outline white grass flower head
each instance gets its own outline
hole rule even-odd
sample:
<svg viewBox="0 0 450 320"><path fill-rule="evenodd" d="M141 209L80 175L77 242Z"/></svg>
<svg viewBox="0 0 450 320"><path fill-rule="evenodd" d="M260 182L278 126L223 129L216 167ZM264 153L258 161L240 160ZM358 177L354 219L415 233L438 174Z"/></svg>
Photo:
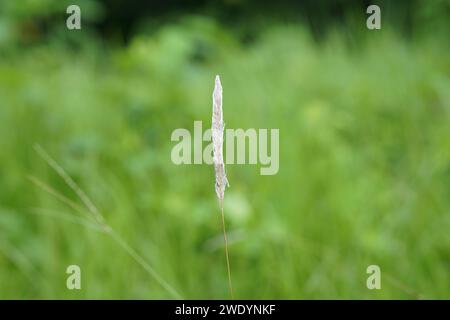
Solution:
<svg viewBox="0 0 450 320"><path fill-rule="evenodd" d="M215 80L215 85L212 97L213 99L212 122L212 131L213 153L213 162L215 170L215 189L220 205L225 248L227 267L229 291L232 299L234 299L232 285L230 261L228 251L228 243L225 222L223 201L224 203L224 195L226 186L229 186L225 171L225 167L223 159L223 135L224 129L222 103L222 88L219 75L216 75Z"/></svg>
<svg viewBox="0 0 450 320"><path fill-rule="evenodd" d="M225 187L229 185L226 175L225 166L223 159L223 136L224 128L222 104L223 101L222 96L222 88L219 75L216 75L215 80L215 86L212 97L213 97L212 124L213 157L213 161L215 170L215 190L221 206L222 208L223 206Z"/></svg>

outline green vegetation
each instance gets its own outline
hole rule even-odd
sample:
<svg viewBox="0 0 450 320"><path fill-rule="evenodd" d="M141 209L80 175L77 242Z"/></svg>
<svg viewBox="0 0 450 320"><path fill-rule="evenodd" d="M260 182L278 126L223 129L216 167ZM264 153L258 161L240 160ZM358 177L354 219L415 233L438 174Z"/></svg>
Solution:
<svg viewBox="0 0 450 320"><path fill-rule="evenodd" d="M46 149L89 195L109 223L172 286L186 298L228 298L227 277L220 218L214 187L214 169L207 165L176 166L170 161L171 133L175 128L192 128L194 120L211 121L211 96L215 75L220 73L224 90L224 119L228 128L280 128L280 170L276 176L259 176L259 166L233 165L226 167L230 186L225 195L225 213L229 235L234 290L237 298L376 298L449 298L450 286L450 118L450 65L448 44L436 34L407 40L384 24L381 32L364 30L349 35L337 29L316 43L302 25L273 25L261 31L256 40L243 44L233 32L210 19L197 17L166 25L149 35L137 34L126 47L113 47L85 38L75 48L55 35L39 44L7 47L0 60L0 298L172 298L168 293L108 236L67 220L73 210L29 181L31 174L73 200L79 202L71 190L32 149L36 142ZM82 267L82 290L67 291L65 270L70 263ZM366 289L366 268L373 263L382 267L382 291Z"/></svg>

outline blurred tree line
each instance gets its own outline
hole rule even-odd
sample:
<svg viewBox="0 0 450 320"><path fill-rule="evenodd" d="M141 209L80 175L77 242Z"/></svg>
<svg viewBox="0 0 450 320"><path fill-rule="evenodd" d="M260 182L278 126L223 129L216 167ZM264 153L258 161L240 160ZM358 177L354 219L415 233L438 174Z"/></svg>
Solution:
<svg viewBox="0 0 450 320"><path fill-rule="evenodd" d="M421 1L417 0L379 0L375 1L363 0L282 0L265 2L254 0L220 0L214 1L198 0L154 0L150 1L132 0L42 0L38 1L28 0L19 1L11 0L1 0L0 5L0 48L14 43L31 44L59 33L65 29L66 9L69 4L78 4L82 9L82 23L87 33L97 35L110 42L126 43L134 34L144 30L149 33L165 23L172 22L182 15L202 15L211 17L237 31L241 35L243 40L249 40L258 35L258 31L262 26L272 23L295 23L300 22L308 26L314 36L319 39L330 27L353 27L346 24L356 18L360 24L366 17L365 11L368 5L375 4L381 6L383 23L389 22L406 36L437 29L448 30L448 18L450 11L450 0Z"/></svg>

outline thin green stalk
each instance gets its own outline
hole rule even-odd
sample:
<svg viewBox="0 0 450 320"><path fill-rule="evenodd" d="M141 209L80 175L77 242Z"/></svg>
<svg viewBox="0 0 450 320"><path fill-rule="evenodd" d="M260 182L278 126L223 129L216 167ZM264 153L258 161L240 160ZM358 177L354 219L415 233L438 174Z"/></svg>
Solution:
<svg viewBox="0 0 450 320"><path fill-rule="evenodd" d="M229 289L231 297L231 299L234 299L232 284L231 275L230 261L229 257L228 248L228 242L225 224L224 210L222 204L221 209L221 214L223 231L225 248L226 260L227 265L228 281Z"/></svg>

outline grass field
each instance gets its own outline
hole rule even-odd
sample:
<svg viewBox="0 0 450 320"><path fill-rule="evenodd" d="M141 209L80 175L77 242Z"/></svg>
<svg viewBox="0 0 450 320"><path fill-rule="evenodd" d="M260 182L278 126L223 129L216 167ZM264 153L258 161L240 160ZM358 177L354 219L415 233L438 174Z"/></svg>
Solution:
<svg viewBox="0 0 450 320"><path fill-rule="evenodd" d="M0 69L0 298L170 298L174 297L108 236L72 222L75 211L28 180L32 175L74 201L80 202L71 190L32 148L37 142L68 172L99 208L109 225L185 298L229 298L220 217L214 187L214 167L206 165L174 165L170 159L172 131L177 128L193 129L194 119L211 125L211 97L215 75L220 73L224 90L224 115L227 128L280 128L280 169L276 176L261 176L257 165L229 165L226 170L231 187L225 193L225 213L229 232L232 275L236 298L248 299L371 298L450 298L450 109L450 64L448 44L434 36L409 41L384 28L383 32L349 37L333 32L320 42L313 41L306 30L296 25L267 28L253 42L242 44L233 34L206 19L197 18L166 26L151 36L139 35L125 48L111 48L85 42L77 51L56 41L2 54ZM82 290L66 290L66 267L72 264L81 266ZM373 264L381 266L382 290L366 289L366 267Z"/></svg>

